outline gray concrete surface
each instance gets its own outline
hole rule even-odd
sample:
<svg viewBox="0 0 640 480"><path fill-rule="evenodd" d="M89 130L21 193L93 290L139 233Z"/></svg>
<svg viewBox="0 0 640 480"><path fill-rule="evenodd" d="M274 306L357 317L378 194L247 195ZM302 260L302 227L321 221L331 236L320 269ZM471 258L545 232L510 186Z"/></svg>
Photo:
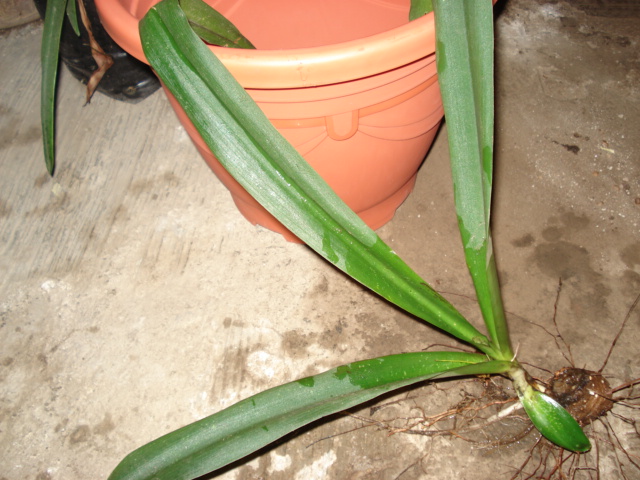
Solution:
<svg viewBox="0 0 640 480"><path fill-rule="evenodd" d="M387 305L328 266L303 246L286 243L277 235L250 225L238 214L227 193L201 160L160 92L138 105L127 105L99 96L83 108L83 87L63 71L59 99L59 167L53 179L46 175L41 155L38 100L40 23L0 34L0 480L72 480L105 478L123 456L139 445L267 387L358 359L412 350L453 341ZM497 163L494 220L495 245L514 342L521 360L552 371L568 364L557 342L534 323L551 330L558 279L564 279L556 320L577 366L598 369L640 286L640 9L637 2L509 0L500 7L497 22ZM337 415L227 469L218 479L511 479L537 437L532 434L513 444L492 448L454 438L396 433L353 416ZM459 244L453 211L444 127L423 167L415 190L380 236L477 324L479 318ZM379 421L444 411L479 386L466 381L414 388L381 401L398 403L377 412L366 407L354 413ZM604 371L614 386L640 376L640 314L635 310ZM640 478L638 469L620 470L616 459L629 463L620 448L611 449L612 436L600 422L589 430L597 443L601 478ZM607 418L621 445L639 464L640 444L636 427L610 414ZM613 412L638 422L639 411L618 404ZM580 458L581 465L596 465L596 451ZM575 478L596 478L590 470L579 470ZM544 377L549 374L532 367L532 373Z"/></svg>

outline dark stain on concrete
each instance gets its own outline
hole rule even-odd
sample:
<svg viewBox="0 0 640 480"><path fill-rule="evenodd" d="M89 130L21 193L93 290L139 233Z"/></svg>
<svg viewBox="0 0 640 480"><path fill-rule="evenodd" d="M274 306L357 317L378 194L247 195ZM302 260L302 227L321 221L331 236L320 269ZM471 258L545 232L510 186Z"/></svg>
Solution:
<svg viewBox="0 0 640 480"><path fill-rule="evenodd" d="M91 434L90 427L84 424L78 426L71 434L69 438L71 444L73 445L81 443L87 442Z"/></svg>
<svg viewBox="0 0 640 480"><path fill-rule="evenodd" d="M5 114L10 114L11 117L0 130L0 149L8 148L11 145L27 145L32 143L41 141L41 128L37 125L31 125L21 129L22 124L17 116L13 114L6 108L0 107L0 113Z"/></svg>
<svg viewBox="0 0 640 480"><path fill-rule="evenodd" d="M179 186L182 180L172 172L165 172L161 174L147 179L136 180L130 185L129 190L135 197L137 197L144 193L148 193L150 192L155 195L159 193L165 193Z"/></svg>
<svg viewBox="0 0 640 480"><path fill-rule="evenodd" d="M562 228L555 226L551 226L544 229L542 233L542 237L548 242L554 242L560 240L562 236L563 232Z"/></svg>
<svg viewBox="0 0 640 480"><path fill-rule="evenodd" d="M12 210L11 208L6 201L2 200L0 200L0 218L4 218L9 216L10 215Z"/></svg>
<svg viewBox="0 0 640 480"><path fill-rule="evenodd" d="M564 212L560 217L561 221L569 231L577 231L582 230L586 228L590 225L590 219L585 215L577 215L573 212L569 211L570 212Z"/></svg>
<svg viewBox="0 0 640 480"><path fill-rule="evenodd" d="M585 272L592 272L589 262L589 252L584 248L565 241L557 241L543 244L536 246L533 256L534 262L543 273L553 278L559 278L568 279Z"/></svg>
<svg viewBox="0 0 640 480"><path fill-rule="evenodd" d="M564 237L571 234L586 229L590 223L589 217L582 215L577 215L573 212L563 212L557 217L551 217L549 220L549 225L542 232L542 238L548 242L556 242L560 240Z"/></svg>
<svg viewBox="0 0 640 480"><path fill-rule="evenodd" d="M610 1L594 0L584 0L572 4L573 7L582 11L589 16L609 18L640 18L640 4L635 0L614 0Z"/></svg>
<svg viewBox="0 0 640 480"><path fill-rule="evenodd" d="M51 181L51 176L47 173L43 173L37 177L34 181L33 185L37 188L41 188L45 185L50 181Z"/></svg>
<svg viewBox="0 0 640 480"><path fill-rule="evenodd" d="M599 319L609 318L608 298L611 292L610 288L603 282L601 273L593 269L589 251L584 247L566 240L589 226L590 220L585 216L576 214L572 212L564 212L559 215L549 219L549 225L542 231L542 237L547 241L536 246L531 257L532 261L542 273L554 279L560 279L575 286L581 285L570 297L570 302L572 317L583 324L587 328L585 322L593 322ZM584 340L579 333L570 341L578 343Z"/></svg>
<svg viewBox="0 0 640 480"><path fill-rule="evenodd" d="M313 286L313 287L308 294L309 298L321 298L325 296L329 291L329 285L327 277L323 275L317 284Z"/></svg>
<svg viewBox="0 0 640 480"><path fill-rule="evenodd" d="M511 244L515 247L518 248L523 248L531 246L535 243L535 238L532 234L528 233L524 235L523 236L516 239L512 240Z"/></svg>
<svg viewBox="0 0 640 480"><path fill-rule="evenodd" d="M106 413L102 421L96 425L95 425L93 429L93 433L99 435L106 435L110 432L114 430L116 426L113 421L110 413Z"/></svg>
<svg viewBox="0 0 640 480"><path fill-rule="evenodd" d="M565 144L563 143L553 142L558 144L564 148L568 151L576 155L580 152L581 148L577 145L571 144Z"/></svg>
<svg viewBox="0 0 640 480"><path fill-rule="evenodd" d="M640 265L640 241L626 246L620 253L620 257L627 267L633 270L635 266Z"/></svg>

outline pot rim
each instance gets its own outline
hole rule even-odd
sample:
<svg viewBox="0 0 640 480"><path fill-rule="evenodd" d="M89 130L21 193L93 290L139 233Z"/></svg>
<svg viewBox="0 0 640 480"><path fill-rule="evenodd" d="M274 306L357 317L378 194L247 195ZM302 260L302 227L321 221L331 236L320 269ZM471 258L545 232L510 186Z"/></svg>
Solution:
<svg viewBox="0 0 640 480"><path fill-rule="evenodd" d="M419 60L435 53L435 29L434 16L432 12L420 18L382 33L350 41L324 46L283 50L251 50L214 47L209 47L245 88L264 89L297 88L334 84L367 77L395 69ZM137 24L146 11L135 15L123 5L124 0L95 0L103 25L111 37L129 54L148 64L143 52ZM139 0L131 0L130 10L138 9Z"/></svg>

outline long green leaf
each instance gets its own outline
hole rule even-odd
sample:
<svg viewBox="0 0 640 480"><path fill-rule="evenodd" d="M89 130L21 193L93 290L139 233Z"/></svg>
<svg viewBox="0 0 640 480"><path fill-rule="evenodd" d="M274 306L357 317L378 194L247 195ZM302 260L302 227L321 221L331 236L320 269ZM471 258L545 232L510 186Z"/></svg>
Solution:
<svg viewBox="0 0 640 480"><path fill-rule="evenodd" d="M488 0L433 0L436 23L436 48L437 66L449 136L452 174L454 182L456 210L468 267L472 277L481 309L494 346L503 361L513 357L500 292L490 230L490 209L492 181L494 103L493 80L493 27L492 2ZM576 451L586 451L590 446L589 441L578 424L565 409L548 396L534 389L528 382L525 371L516 365L510 372L519 397L531 420L544 436L564 448Z"/></svg>
<svg viewBox="0 0 640 480"><path fill-rule="evenodd" d="M450 304L429 286L409 267L348 207L275 129L256 104L222 64L192 31L176 0L164 0L150 10L139 25L145 55L161 79L177 99L209 147L226 169L251 195L303 241L336 266L385 298L411 313L469 343L492 357L497 354L490 345L487 338L474 327Z"/></svg>
<svg viewBox="0 0 640 480"><path fill-rule="evenodd" d="M491 0L433 0L436 24L436 60L448 132L456 208L467 264L473 280L481 310L494 347L500 354L501 360L513 357L502 303L490 231L490 211L492 179L494 112L493 69L493 13Z"/></svg>
<svg viewBox="0 0 640 480"><path fill-rule="evenodd" d="M41 87L41 120L45 163L48 171L52 176L55 168L55 104L56 82L59 64L59 50L63 21L68 0L49 0L46 7L41 49L42 82Z"/></svg>
<svg viewBox="0 0 640 480"><path fill-rule="evenodd" d="M108 480L172 480L191 479L215 470L243 457L295 430L313 421L362 403L387 392L437 376L441 378L461 375L506 372L511 365L507 362L487 361L484 355L455 352L421 352L394 355L356 362L270 389L248 398L218 413L168 434L132 452L119 464L110 476Z"/></svg>

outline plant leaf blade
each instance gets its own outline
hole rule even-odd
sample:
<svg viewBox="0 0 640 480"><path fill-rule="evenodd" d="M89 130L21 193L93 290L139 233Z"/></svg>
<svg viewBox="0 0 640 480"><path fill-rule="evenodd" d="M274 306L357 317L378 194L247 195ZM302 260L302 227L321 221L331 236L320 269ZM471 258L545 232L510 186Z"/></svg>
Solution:
<svg viewBox="0 0 640 480"><path fill-rule="evenodd" d="M466 260L474 285L481 310L494 347L505 360L513 357L501 297L490 231L490 210L492 183L494 109L493 72L493 9L491 0L434 0L434 7L436 26L436 59L448 133L456 209Z"/></svg>
<svg viewBox="0 0 640 480"><path fill-rule="evenodd" d="M576 452L586 452L592 447L589 440L576 420L556 401L547 395L531 388L521 400L525 410L532 422L541 433L549 440L565 449Z"/></svg>
<svg viewBox="0 0 640 480"><path fill-rule="evenodd" d="M174 0L164 0L149 11L139 26L145 54L162 80L179 102L209 147L230 174L255 198L288 228L326 259L391 302L490 355L494 353L485 336L474 327L450 304L429 286L384 243L336 194L277 131L254 102L223 65L188 27L187 20Z"/></svg>
<svg viewBox="0 0 640 480"><path fill-rule="evenodd" d="M187 17L191 26L198 36L208 43L214 45L225 47L238 48L255 48L247 38L243 36L239 30L225 17L202 0L180 0L180 6Z"/></svg>
<svg viewBox="0 0 640 480"><path fill-rule="evenodd" d="M320 374L298 380L261 392L211 416L175 431L148 444L131 453L119 464L110 476L108 480L174 480L194 478L222 467L249 454L308 423L372 399L384 393L434 377L441 378L469 374L469 369L482 373L506 372L510 367L510 363L487 361L485 355L457 352L416 352L376 358L344 365Z"/></svg>
<svg viewBox="0 0 640 480"><path fill-rule="evenodd" d="M42 77L41 84L41 122L45 163L49 174L53 175L55 168L55 109L56 85L59 63L59 51L62 28L67 4L67 0L61 1L47 1L42 37L41 54Z"/></svg>
<svg viewBox="0 0 640 480"><path fill-rule="evenodd" d="M516 365L508 372L513 381L516 392L527 414L536 428L549 440L563 448L577 452L587 452L591 447L589 440L576 420L559 403L549 396L533 388L528 380L528 376L522 368Z"/></svg>
<svg viewBox="0 0 640 480"><path fill-rule="evenodd" d="M78 36L80 36L80 32L78 20L76 0L67 0L66 16L67 16L74 32Z"/></svg>
<svg viewBox="0 0 640 480"><path fill-rule="evenodd" d="M409 20L412 21L425 15L433 10L432 0L411 0L411 3L409 15Z"/></svg>

